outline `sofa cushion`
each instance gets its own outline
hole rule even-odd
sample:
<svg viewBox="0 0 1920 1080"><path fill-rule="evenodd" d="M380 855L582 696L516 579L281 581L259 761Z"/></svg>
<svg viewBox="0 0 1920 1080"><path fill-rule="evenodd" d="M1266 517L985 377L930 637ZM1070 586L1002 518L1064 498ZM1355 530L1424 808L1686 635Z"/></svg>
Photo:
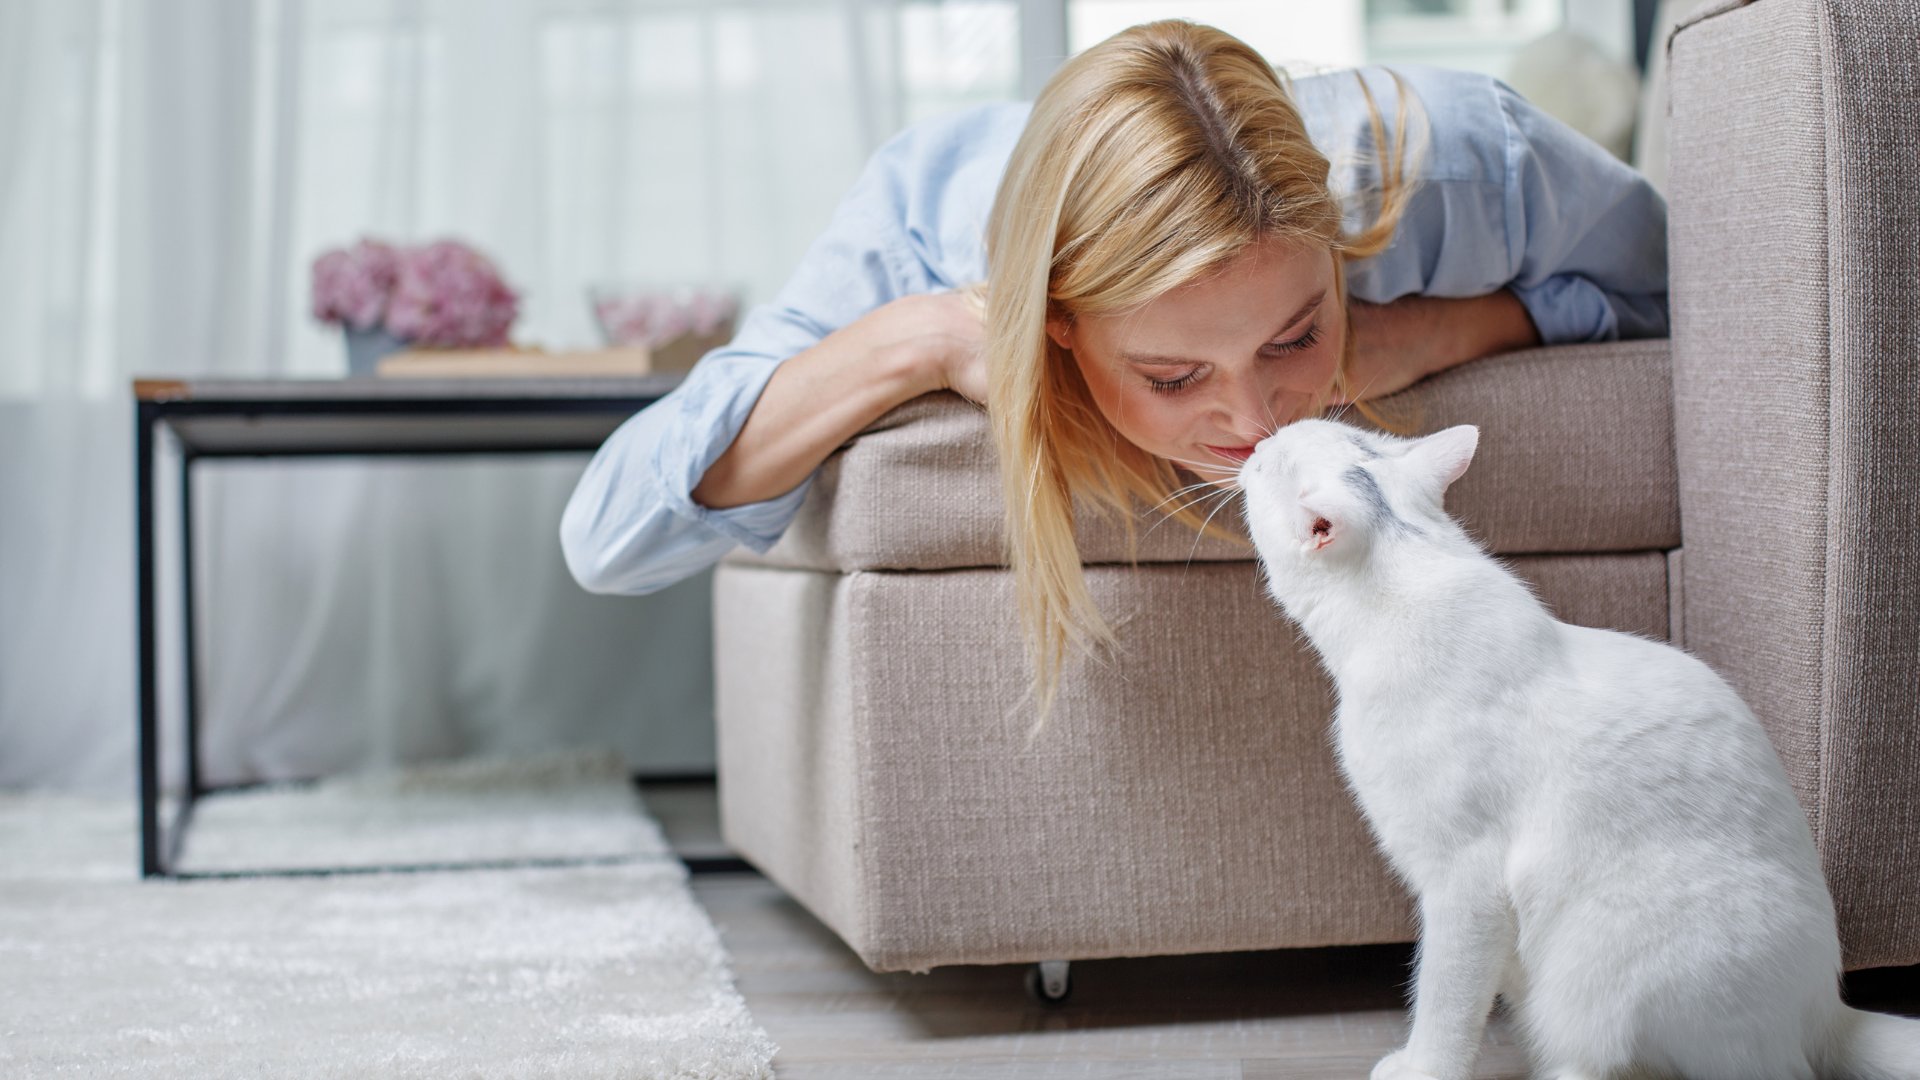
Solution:
<svg viewBox="0 0 1920 1080"><path fill-rule="evenodd" d="M1008 570L832 573L724 565L715 576L717 744L722 826L727 844L811 910L875 970L1402 941L1414 937L1408 900L1380 858L1341 778L1327 729L1335 692L1311 646L1262 593L1252 564L1092 566L1088 588L1118 633L1111 652L1070 661L1053 718L1030 745L1026 663ZM1508 563L1563 620L1664 638L1668 635L1667 553L1515 556Z"/></svg>
<svg viewBox="0 0 1920 1080"><path fill-rule="evenodd" d="M1674 548L1680 545L1667 341L1654 340L1532 349L1476 361L1438 375L1380 402L1412 435L1467 422L1481 427L1480 449L1472 469L1449 491L1448 506L1477 537L1501 553L1607 552ZM999 479L985 412L951 393L915 399L886 415L828 459L785 537L763 557L737 552L734 561L820 570L939 569L1006 566ZM1252 558L1248 546L1197 534L1155 512L1137 518L1137 559L1142 562L1234 561ZM1096 513L1082 513L1079 532L1083 561L1089 565L1131 562L1124 527Z"/></svg>

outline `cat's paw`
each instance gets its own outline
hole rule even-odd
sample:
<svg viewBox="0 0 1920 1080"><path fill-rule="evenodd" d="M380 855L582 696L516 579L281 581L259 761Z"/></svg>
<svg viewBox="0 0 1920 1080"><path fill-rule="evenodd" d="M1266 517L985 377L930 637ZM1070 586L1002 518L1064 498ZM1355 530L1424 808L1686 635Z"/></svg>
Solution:
<svg viewBox="0 0 1920 1080"><path fill-rule="evenodd" d="M1438 1080L1433 1075L1419 1070L1411 1064L1407 1050L1403 1048L1395 1051L1379 1061L1374 1067L1370 1075L1370 1080Z"/></svg>

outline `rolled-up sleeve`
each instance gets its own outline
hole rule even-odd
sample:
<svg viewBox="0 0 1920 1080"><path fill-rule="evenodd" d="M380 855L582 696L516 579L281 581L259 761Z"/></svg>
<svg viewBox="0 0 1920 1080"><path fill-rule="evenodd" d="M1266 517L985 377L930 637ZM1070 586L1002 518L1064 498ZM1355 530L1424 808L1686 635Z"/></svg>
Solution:
<svg viewBox="0 0 1920 1080"><path fill-rule="evenodd" d="M1665 201L1647 180L1598 145L1534 106L1498 80L1480 74L1411 65L1310 77L1295 86L1316 142L1333 162L1332 184L1348 196L1346 228L1357 233L1377 215L1380 174L1372 133L1373 111L1360 83L1364 79L1390 130L1399 131L1396 102L1403 88L1417 99L1427 138L1412 130L1418 180L1386 251L1348 266L1350 296L1387 304L1403 296L1475 297L1506 287L1523 303L1545 344L1662 336L1668 332Z"/></svg>
<svg viewBox="0 0 1920 1080"><path fill-rule="evenodd" d="M1505 221L1511 280L1508 286L1521 301L1546 344L1665 336L1668 332L1666 237L1666 205L1657 191L1643 176L1561 122L1528 103L1504 84L1491 83L1505 126Z"/></svg>
<svg viewBox="0 0 1920 1080"><path fill-rule="evenodd" d="M709 467L731 446L778 364L903 292L900 265L903 248L895 143L877 151L774 301L751 310L731 343L706 355L677 389L618 428L594 454L563 511L559 533L566 565L582 587L597 593L642 594L664 588L713 564L738 543L763 552L778 540L799 509L812 477L772 500L715 510L694 502L692 492Z"/></svg>

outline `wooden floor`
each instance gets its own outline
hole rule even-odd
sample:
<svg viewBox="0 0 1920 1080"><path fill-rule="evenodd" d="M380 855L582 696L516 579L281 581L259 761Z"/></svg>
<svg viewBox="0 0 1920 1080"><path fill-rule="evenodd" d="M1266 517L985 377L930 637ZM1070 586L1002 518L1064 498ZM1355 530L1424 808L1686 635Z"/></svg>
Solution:
<svg viewBox="0 0 1920 1080"><path fill-rule="evenodd" d="M909 1078L916 1080L1033 1080L1067 1078L1198 1080L1365 1077L1375 1061L1400 1043L1406 1026L1403 1005L1410 950L1399 946L1305 950L1080 962L1073 965L1073 996L1062 1006L1042 1006L1025 994L1023 965L941 968L924 975L871 973L832 932L766 879L749 873L696 875L693 890L718 927L732 959L736 982L754 1016L781 1047L775 1070L782 1080ZM682 785L670 793L648 789L644 795L677 847L705 857L721 852L710 791ZM1859 974L1849 983L1850 998L1862 1006L1920 1014L1920 969ZM1526 1077L1524 1060L1504 1020L1495 1016L1476 1077L1504 1079Z"/></svg>

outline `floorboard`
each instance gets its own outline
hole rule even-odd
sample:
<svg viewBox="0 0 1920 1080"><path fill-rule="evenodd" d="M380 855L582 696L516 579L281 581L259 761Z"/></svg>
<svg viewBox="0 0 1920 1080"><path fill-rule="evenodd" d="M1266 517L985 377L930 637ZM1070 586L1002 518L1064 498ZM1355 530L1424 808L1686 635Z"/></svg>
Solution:
<svg viewBox="0 0 1920 1080"><path fill-rule="evenodd" d="M1374 1062L1401 1043L1405 1028L1404 996L1412 950L1405 946L1294 950L1076 962L1071 999L1062 1006L1044 1006L1026 995L1024 964L939 968L927 974L873 973L825 926L771 882L751 872L695 875L693 892L714 920L730 953L738 986L753 1014L782 1048L774 1064L780 1080L1072 1080L1076 1078L1183 1080L1300 1080L1366 1076ZM720 841L711 791L678 784L671 793L644 792L672 842L702 856L729 854ZM1849 1000L1862 1007L1920 1015L1920 968L1857 973L1848 980ZM1478 1080L1521 1080L1528 1072L1506 1020L1495 1015L1475 1075Z"/></svg>

